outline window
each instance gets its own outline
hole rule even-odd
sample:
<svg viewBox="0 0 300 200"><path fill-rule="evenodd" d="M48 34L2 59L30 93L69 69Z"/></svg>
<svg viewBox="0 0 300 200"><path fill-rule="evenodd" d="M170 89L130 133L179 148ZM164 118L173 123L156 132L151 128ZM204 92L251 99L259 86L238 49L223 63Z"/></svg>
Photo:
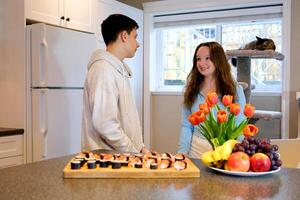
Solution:
<svg viewBox="0 0 300 200"><path fill-rule="evenodd" d="M246 19L238 20L217 20L213 24L213 20L209 23L194 22L190 25L173 26L160 26L156 29L157 39L157 49L161 49L157 53L157 71L156 90L176 90L181 91L185 84L186 78L192 66L192 58L197 45L203 42L212 41L218 41L223 47L225 51L239 48L243 45L255 39L255 36L266 38L270 38L274 40L276 47L276 51L281 52L282 23L281 16L261 18L251 16ZM282 62L272 59L251 59L251 78L252 82L255 86L254 92L276 92L281 91ZM236 68L232 67L233 75L236 76Z"/></svg>

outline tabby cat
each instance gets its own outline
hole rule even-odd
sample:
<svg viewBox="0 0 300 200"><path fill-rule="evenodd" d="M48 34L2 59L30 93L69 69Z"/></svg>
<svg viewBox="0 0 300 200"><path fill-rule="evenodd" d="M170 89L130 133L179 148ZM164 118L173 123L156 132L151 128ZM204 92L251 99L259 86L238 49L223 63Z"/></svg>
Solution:
<svg viewBox="0 0 300 200"><path fill-rule="evenodd" d="M275 50L276 48L274 41L271 39L265 38L261 38L257 36L256 37L257 40L251 41L253 42L248 43L244 46L239 49L241 50Z"/></svg>
<svg viewBox="0 0 300 200"><path fill-rule="evenodd" d="M275 44L273 40L268 38L261 38L257 36L256 37L257 40L252 41L244 45L243 47L239 48L239 50L275 50L276 48ZM232 58L231 61L232 65L235 66L236 66L237 62L237 60L236 58Z"/></svg>

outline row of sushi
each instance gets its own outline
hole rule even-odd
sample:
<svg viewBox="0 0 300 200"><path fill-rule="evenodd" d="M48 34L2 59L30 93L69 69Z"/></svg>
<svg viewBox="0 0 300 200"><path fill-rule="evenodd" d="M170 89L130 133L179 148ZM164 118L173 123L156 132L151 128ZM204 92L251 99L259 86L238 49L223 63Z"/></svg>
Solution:
<svg viewBox="0 0 300 200"><path fill-rule="evenodd" d="M102 153L98 154L91 152L83 152L74 157L71 161L71 169L80 169L85 163L88 169L95 169L98 163L100 168L106 168L111 165L111 169L118 169L122 167L122 166L127 167L139 168L160 169L165 169L173 167L178 170L186 169L189 165L189 161L183 154L179 154L173 155L169 153L164 153L150 152L146 154L132 154L128 153L120 154L114 154Z"/></svg>

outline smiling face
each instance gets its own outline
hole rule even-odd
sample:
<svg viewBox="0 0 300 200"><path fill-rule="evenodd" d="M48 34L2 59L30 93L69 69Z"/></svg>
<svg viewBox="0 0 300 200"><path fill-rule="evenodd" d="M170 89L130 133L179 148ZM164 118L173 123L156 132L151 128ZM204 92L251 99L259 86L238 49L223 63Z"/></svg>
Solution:
<svg viewBox="0 0 300 200"><path fill-rule="evenodd" d="M215 72L215 66L213 62L211 61L210 56L210 52L209 47L205 46L203 46L199 48L196 54L197 68L200 73L205 77L209 76L213 76Z"/></svg>

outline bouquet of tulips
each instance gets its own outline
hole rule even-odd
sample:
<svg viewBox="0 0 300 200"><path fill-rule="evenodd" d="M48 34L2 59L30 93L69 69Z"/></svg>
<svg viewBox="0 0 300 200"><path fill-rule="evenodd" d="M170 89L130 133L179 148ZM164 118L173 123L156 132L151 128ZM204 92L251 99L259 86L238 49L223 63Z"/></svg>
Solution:
<svg viewBox="0 0 300 200"><path fill-rule="evenodd" d="M214 150L219 146L220 146L228 140L233 139L237 139L240 135L244 134L245 137L248 137L256 135L259 129L254 125L248 124L249 120L253 115L255 110L254 106L250 104L246 104L244 108L244 112L245 118L240 124L236 125L236 117L240 112L240 105L237 103L232 103L234 97L230 95L224 95L222 99L222 103L225 107L222 110L218 104L218 95L214 92L209 92L205 99L206 103L199 104L199 110L189 116L189 120L192 125L196 126L197 130L210 144Z"/></svg>

